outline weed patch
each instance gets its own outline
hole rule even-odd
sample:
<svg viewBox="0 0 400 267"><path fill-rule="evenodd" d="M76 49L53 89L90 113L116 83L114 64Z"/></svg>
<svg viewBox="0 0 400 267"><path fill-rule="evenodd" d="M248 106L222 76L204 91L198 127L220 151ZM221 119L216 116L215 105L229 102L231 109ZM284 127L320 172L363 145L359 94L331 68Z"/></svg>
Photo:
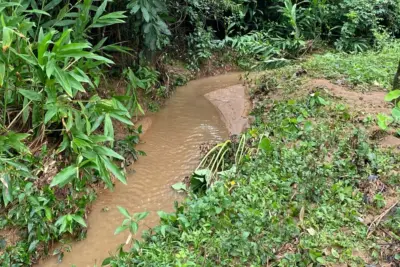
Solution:
<svg viewBox="0 0 400 267"><path fill-rule="evenodd" d="M389 201L398 198L399 167L400 159L399 154L381 150L370 140L367 129L353 122L353 112L345 105L318 88L295 98L273 99L265 96L269 93L287 88L292 91L291 80L285 85L285 77L293 75L291 67L288 72L280 79L259 78L254 82L257 87L252 94L259 99L253 111L255 119L251 129L246 132L239 141L226 142L210 152L204 162L191 178L191 185L200 183L184 202L176 205L176 212L169 214L160 211L161 225L144 233L144 241L136 243L129 252L120 250L116 256L107 259L106 264L113 266L147 265L178 266L244 266L295 266L347 264L353 266L377 263L398 263L398 251L392 246L386 246L381 244L395 244L399 233L397 228L399 207ZM392 205L391 211L382 217L382 224L371 221L388 209L388 202ZM292 78L299 81L305 79L301 75Z"/></svg>

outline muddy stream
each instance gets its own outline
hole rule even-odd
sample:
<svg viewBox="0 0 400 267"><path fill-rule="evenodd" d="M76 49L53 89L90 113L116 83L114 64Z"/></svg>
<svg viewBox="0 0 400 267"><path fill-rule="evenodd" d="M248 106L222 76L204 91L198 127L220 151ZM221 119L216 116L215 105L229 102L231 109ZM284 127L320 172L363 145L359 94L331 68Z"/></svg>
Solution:
<svg viewBox="0 0 400 267"><path fill-rule="evenodd" d="M191 173L199 162L199 145L205 142L223 141L230 135L239 133L246 125L245 115L248 105L244 87L240 84L238 72L201 79L190 82L185 86L179 87L161 111L146 118L143 122L145 132L142 138L143 142L137 148L146 152L147 156L142 157L128 169L128 185L117 184L113 192L102 190L94 204L88 218L88 230L86 240L72 243L72 251L66 254L61 264L53 256L37 266L70 266L74 264L78 267L100 266L103 260L110 253L114 253L117 246L125 241L128 233L114 234L115 229L122 223L123 219L116 206L124 206L130 213L145 211L151 212L140 228L145 229L156 225L160 221L156 211L173 211L173 204L175 200L179 200L181 196L172 190L171 186Z"/></svg>

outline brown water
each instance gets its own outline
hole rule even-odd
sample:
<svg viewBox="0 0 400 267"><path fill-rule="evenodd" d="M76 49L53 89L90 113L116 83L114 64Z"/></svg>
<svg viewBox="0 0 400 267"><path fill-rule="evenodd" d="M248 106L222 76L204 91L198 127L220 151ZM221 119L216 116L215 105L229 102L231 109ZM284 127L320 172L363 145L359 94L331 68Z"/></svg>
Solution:
<svg viewBox="0 0 400 267"><path fill-rule="evenodd" d="M55 258L50 258L39 266L70 266L74 263L77 267L100 266L102 261L109 253L113 253L118 245L125 242L128 234L124 233L114 236L114 231L121 224L123 217L118 213L117 205L122 206L131 212L149 211L150 215L146 219L144 228L154 226L159 220L156 212L160 210L167 211L173 211L173 202L181 197L171 189L171 185L181 180L193 170L199 162L199 145L204 142L211 141L222 141L228 137L228 132L220 115L225 112L218 109L203 96L215 90L239 84L239 73L233 73L224 75L192 81L188 85L178 88L176 92L161 111L151 116L151 125L143 137L144 144L139 145L138 149L145 151L148 155L132 165L136 173L128 175L128 185L117 184L114 192L102 191L94 204L88 219L88 230L86 239L72 244L72 252L66 253L62 264L57 264ZM243 99L237 103L244 102L244 94L238 94L238 97ZM214 99L218 99L218 95L213 95ZM228 97L225 92L222 97ZM103 209L108 209L107 213Z"/></svg>

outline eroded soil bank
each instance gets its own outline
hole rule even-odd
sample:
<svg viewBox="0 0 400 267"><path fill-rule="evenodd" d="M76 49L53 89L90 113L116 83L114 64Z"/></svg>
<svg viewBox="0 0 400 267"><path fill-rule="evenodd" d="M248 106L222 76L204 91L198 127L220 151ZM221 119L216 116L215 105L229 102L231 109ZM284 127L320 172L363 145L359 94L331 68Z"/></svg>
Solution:
<svg viewBox="0 0 400 267"><path fill-rule="evenodd" d="M180 196L171 189L171 185L182 180L195 168L199 161L199 144L210 141L221 141L229 137L229 133L238 133L247 125L245 117L248 106L244 87L239 84L240 73L232 73L224 75L196 80L191 82L187 85L179 88L161 111L145 119L144 124L146 132L142 137L144 143L136 148L145 151L147 155L131 166L129 170L128 186L117 184L113 193L103 189L94 204L88 219L88 231L86 239L72 244L72 252L66 253L62 263L57 265L56 258L50 258L38 266L70 266L74 264L78 267L101 265L102 261L109 253L113 253L118 245L125 242L127 235L123 234L114 235L114 231L123 222L123 217L118 211L117 206L125 207L129 212L135 212L150 211L149 215L141 227L145 229L155 225L159 219L157 211L172 211L174 202Z"/></svg>

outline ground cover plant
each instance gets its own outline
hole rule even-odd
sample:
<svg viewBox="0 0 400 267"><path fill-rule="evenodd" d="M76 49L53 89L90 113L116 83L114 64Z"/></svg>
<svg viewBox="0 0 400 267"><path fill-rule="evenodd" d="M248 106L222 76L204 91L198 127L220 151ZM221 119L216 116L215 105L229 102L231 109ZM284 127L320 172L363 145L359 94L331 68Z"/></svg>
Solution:
<svg viewBox="0 0 400 267"><path fill-rule="evenodd" d="M397 264L400 258L398 242L400 232L396 231L399 221L398 193L400 153L382 149L369 136L369 128L375 124L369 120L359 121L359 112L352 109L344 102L318 87L301 88L311 79L299 65L267 72L264 76L251 81L255 120L251 128L238 139L221 144L209 153L192 176L188 185L180 184L174 188L188 191L188 199L176 205L174 213L159 212L160 225L144 233L142 241L135 241L129 251L119 249L116 255L105 260L104 265L119 266L311 266L346 264L350 266Z"/></svg>
<svg viewBox="0 0 400 267"><path fill-rule="evenodd" d="M398 65L399 3L393 0L353 1L240 0L172 1L144 0L2 0L0 7L0 263L6 266L31 266L44 255L53 253L51 246L54 242L85 238L88 208L96 196L96 186L112 188L115 181L126 183L123 167L129 161L124 156L136 159L144 153L135 149L141 129L134 129L132 121L147 110L157 111L176 85L182 85L199 73L218 73L234 66L247 70L286 66L258 80L253 92L260 105L255 108L255 125L238 141L227 141L206 158L192 179L191 199L178 207L175 215L161 213L162 225L146 237L147 243L133 243L133 252L120 251L120 257L108 259L111 265L151 264L155 261L173 265L240 265L249 258L255 265L268 263L284 265L335 262L398 262L394 239L398 237L398 206L388 207L387 192L395 195L398 173L387 175L398 163L397 155L378 150L368 140L367 133L353 126L351 112L333 98L317 90L302 97L267 103L267 93L276 90L289 94L300 88L305 74L315 77L326 77L364 91L383 88L388 91L386 100L391 103L392 114L380 114L365 123L376 123L387 132L399 128L399 88L392 88L392 78ZM389 210L384 219L372 223L375 227L368 230L360 218L369 211ZM137 223L146 216L126 213L127 221L119 231L129 230L131 235L137 232ZM296 66L292 62L322 48L331 51ZM122 80L124 91L118 92L103 88L105 80ZM349 248L356 245L373 256L369 260L355 255ZM120 141L115 139L117 121L130 134ZM68 244L55 251L61 260ZM385 242L384 256L378 254L380 241ZM338 150L330 151L335 141L340 144ZM380 192L368 191L373 186L381 188ZM388 240L383 241L381 231L386 231ZM355 232L352 236L346 235L347 228ZM167 250L158 254L162 243ZM271 110L265 117L263 107ZM268 224L263 230L259 223ZM205 66L212 70L202 72ZM204 244L209 250L200 249Z"/></svg>
<svg viewBox="0 0 400 267"><path fill-rule="evenodd" d="M0 30L1 34L0 75L1 108L0 123L0 189L1 193L0 210L0 259L2 266L26 266L35 262L41 255L49 252L51 243L68 236L83 238L85 233L87 209L89 203L95 199L95 190L90 185L100 182L112 190L114 178L126 184L125 175L113 160L124 160L113 148L114 137L113 120L117 120L127 125L133 125L130 119L135 106L128 110L124 105L126 100L115 97L107 99L99 97L96 91L102 75L102 66L113 64L113 61L102 55L102 51L108 49L104 42L92 43L88 36L92 29L100 29L106 26L122 23L125 17L122 12L105 12L108 2L104 1L97 7L87 0L76 4L67 3L61 7L60 1L43 1L39 7L35 1L8 1L0 3ZM8 236L9 231L16 232L15 236Z"/></svg>

